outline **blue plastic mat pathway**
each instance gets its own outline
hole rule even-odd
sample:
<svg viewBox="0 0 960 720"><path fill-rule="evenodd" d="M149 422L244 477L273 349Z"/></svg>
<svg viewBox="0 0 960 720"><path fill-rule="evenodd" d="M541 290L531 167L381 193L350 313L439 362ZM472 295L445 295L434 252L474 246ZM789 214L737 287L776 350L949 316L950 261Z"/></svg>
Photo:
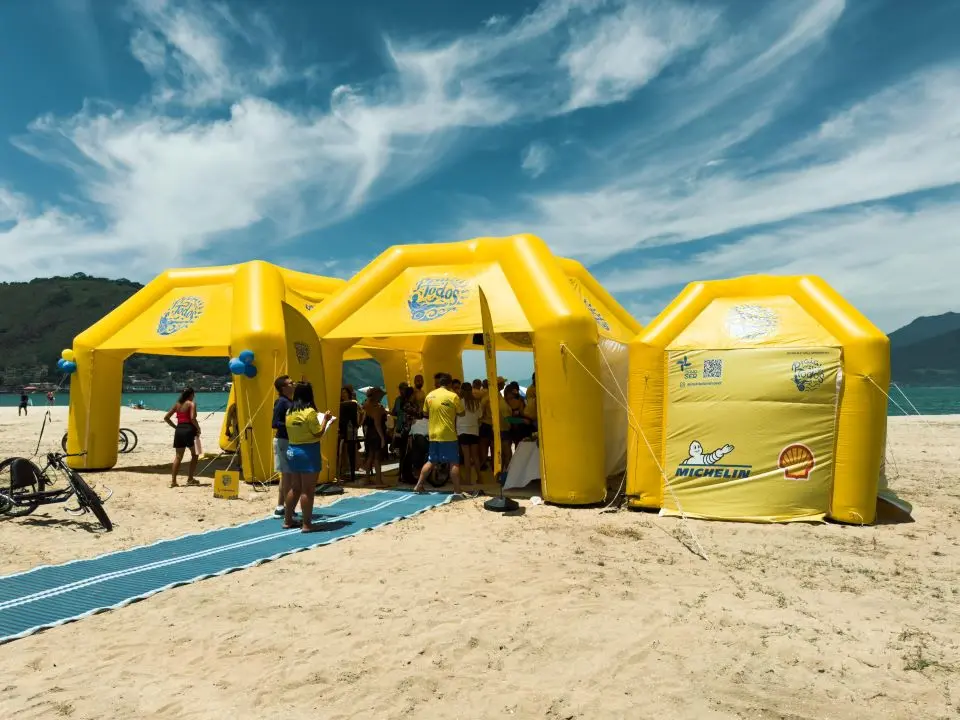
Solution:
<svg viewBox="0 0 960 720"><path fill-rule="evenodd" d="M281 528L281 519L273 517L169 540L61 565L44 566L0 578L0 643L29 635L42 629L57 626L98 612L123 606L167 589L263 563L293 553L328 544L422 512L450 501L453 496L437 493L419 494L395 491L380 491L370 494L344 498L313 510L314 525L321 530L308 534Z"/></svg>

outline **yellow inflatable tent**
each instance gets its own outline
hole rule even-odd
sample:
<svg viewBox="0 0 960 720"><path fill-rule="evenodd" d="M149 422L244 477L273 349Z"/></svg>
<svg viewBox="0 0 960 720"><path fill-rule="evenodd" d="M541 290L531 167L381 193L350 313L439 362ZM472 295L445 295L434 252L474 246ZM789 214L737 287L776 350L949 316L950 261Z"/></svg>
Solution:
<svg viewBox="0 0 960 720"><path fill-rule="evenodd" d="M106 316L75 338L73 347L77 369L71 380L67 452L87 454L69 459L72 467L83 469L107 469L116 463L124 359L135 353L205 357L234 357L244 350L253 350L257 375L253 378L235 376L231 396L235 401L236 427L240 429L241 466L246 480L268 480L273 474L271 410L275 394L273 382L280 373L322 384L319 342L305 315L345 285L345 281L290 271L259 260L238 265L172 270L163 273ZM370 356L361 349L354 349L350 359ZM230 442L223 429L220 442Z"/></svg>
<svg viewBox="0 0 960 720"><path fill-rule="evenodd" d="M314 310L309 318L321 340L327 396L316 401L332 408L338 398L343 354L359 343L373 355L377 346L405 347L408 353L419 354L419 364L411 369L409 356L396 362L407 364L407 375L423 374L430 391L434 372L445 371L462 378L462 350L479 348L473 337L482 331L479 289L483 291L489 305L498 350L533 350L536 371L542 488L545 500L562 504L588 504L604 500L611 451L606 444L621 445L625 461L626 429L626 359L625 344L641 329L634 319L576 262L554 257L543 241L529 234L503 238L484 238L455 243L391 247L360 272L342 290ZM612 419L615 413L604 413L608 400L604 387L618 385L603 378L622 367L620 412L622 424ZM325 442L324 457L336 457L336 436L330 433ZM604 348L622 347L621 357L609 358ZM325 478L330 479L330 463L325 463Z"/></svg>
<svg viewBox="0 0 960 720"><path fill-rule="evenodd" d="M889 339L818 277L752 277L690 284L630 345L629 408L640 432L628 443L628 505L703 518L755 521L815 520L827 516L847 523L870 524L875 518L879 482L884 453L890 368Z"/></svg>

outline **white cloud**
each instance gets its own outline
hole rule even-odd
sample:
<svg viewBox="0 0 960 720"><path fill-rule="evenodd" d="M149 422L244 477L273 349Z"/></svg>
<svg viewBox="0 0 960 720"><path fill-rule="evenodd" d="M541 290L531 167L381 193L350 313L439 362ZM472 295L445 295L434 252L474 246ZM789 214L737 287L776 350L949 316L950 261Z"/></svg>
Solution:
<svg viewBox="0 0 960 720"><path fill-rule="evenodd" d="M536 178L543 174L548 168L552 161L553 156L553 152L547 144L541 141L536 141L527 146L524 150L521 156L521 168L531 177Z"/></svg>
<svg viewBox="0 0 960 720"><path fill-rule="evenodd" d="M269 26L257 14L239 21L223 6L204 3L199 0L185 0L181 4L169 0L133 0L134 19L141 25L132 36L130 47L132 54L157 81L156 99L165 102L173 101L190 106L198 106L236 99L250 93L262 92L291 79L282 63L282 45ZM258 63L244 61L240 50L258 55Z"/></svg>
<svg viewBox="0 0 960 720"><path fill-rule="evenodd" d="M17 220L25 215L26 202L26 198L5 188L0 185L0 222L7 222Z"/></svg>
<svg viewBox="0 0 960 720"><path fill-rule="evenodd" d="M486 19L483 23L484 27L492 28L503 24L507 21L507 17L503 15L493 15Z"/></svg>
<svg viewBox="0 0 960 720"><path fill-rule="evenodd" d="M529 216L521 223L515 217L503 222L508 226L536 227L559 251L597 261L629 249L674 244L799 217L808 214L960 183L960 69L946 68L924 71L828 119L816 132L789 145L768 160L733 160L706 168L713 151L700 154L687 147L688 157L661 167L654 162L640 172L585 192L554 192L532 196ZM692 159L699 167L687 168Z"/></svg>
<svg viewBox="0 0 960 720"><path fill-rule="evenodd" d="M476 33L442 42L387 41L388 72L365 83L334 88L328 111L283 105L267 97L270 90L311 73L291 70L282 64L283 46L267 22L257 15L235 17L225 7L194 0L132 0L130 51L154 81L146 99L132 108L89 102L72 118L41 117L14 144L42 161L58 163L74 173L78 183L71 213L53 207L18 216L12 229L0 232L0 251L19 247L21 269L46 268L42 273L98 268L107 257L122 257L130 277L149 277L161 266L188 264L190 256L232 243L231 255L242 254L249 229L275 242L339 222L373 199L402 188L437 168L463 131L564 113L570 83L558 61L567 46L567 23L611 10L611 4L592 0L549 0L515 23L499 22ZM654 25L651 15L626 19ZM597 102L610 102L608 95L597 94ZM606 74L593 76L602 85ZM629 93L621 83L617 94Z"/></svg>
<svg viewBox="0 0 960 720"><path fill-rule="evenodd" d="M806 210L788 210L772 195L777 187L790 203L804 202L789 185L800 176L770 177L769 168L749 158L737 158L735 148L767 126L794 97L796 82L843 11L843 0L820 0L813 4L804 2L778 3L760 13L754 28L739 27L730 42L719 39L705 50L721 46L736 65L732 68L717 60L714 74L705 74L703 63L659 93L660 107L651 108L652 119L638 118L629 137L609 145L607 165L596 174L605 180L583 188L555 189L526 197L527 208L514 216L470 219L453 234L460 236L508 233L519 227L536 229L556 250L593 263L634 247L680 242L817 209L816 204Z"/></svg>
<svg viewBox="0 0 960 720"><path fill-rule="evenodd" d="M527 195L518 213L467 220L456 235L503 234L521 226L539 234L558 252L598 264L597 275L639 317L648 320L688 281L759 273L820 274L888 332L919 315L958 309L960 296L953 269L960 260L960 214L956 200L960 174L960 66L955 62L921 69L829 115L810 131L790 134L791 120L785 110L808 103L801 80L845 8L842 0L822 0L817 3L772 4L755 26L741 26L730 41L708 46L691 75L678 78L669 92L662 92L654 123L639 118L629 138L612 144L593 181ZM776 120L780 144L771 152L742 145ZM919 205L915 195L933 190L940 191Z"/></svg>
<svg viewBox="0 0 960 720"><path fill-rule="evenodd" d="M560 60L569 72L572 90L565 110L602 105L622 101L657 75L673 58L699 44L709 33L716 18L715 14L703 10L677 5L653 6L628 3L616 14L603 16L588 27L575 31L573 43Z"/></svg>
<svg viewBox="0 0 960 720"><path fill-rule="evenodd" d="M646 297L656 296L659 307L688 282L756 274L794 275L818 274L848 298L885 331L891 331L922 314L934 314L957 309L960 293L957 289L955 268L960 264L960 205L954 202L929 203L912 210L863 207L837 213L827 213L803 219L787 227L752 233L734 242L715 245L682 260L647 260L632 270L617 270L600 275L599 280L612 292L643 292Z"/></svg>

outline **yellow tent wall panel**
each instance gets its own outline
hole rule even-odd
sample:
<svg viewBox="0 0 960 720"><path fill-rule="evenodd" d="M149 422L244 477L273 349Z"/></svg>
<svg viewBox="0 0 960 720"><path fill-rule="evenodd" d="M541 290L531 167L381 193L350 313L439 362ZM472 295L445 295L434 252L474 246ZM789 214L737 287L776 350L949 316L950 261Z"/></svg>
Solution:
<svg viewBox="0 0 960 720"><path fill-rule="evenodd" d="M752 277L691 284L630 344L629 403L640 434L628 444L627 494L630 507L659 508L696 517L760 521L808 520L826 515L841 522L873 523L885 440L889 377L889 342L885 335L818 277Z"/></svg>

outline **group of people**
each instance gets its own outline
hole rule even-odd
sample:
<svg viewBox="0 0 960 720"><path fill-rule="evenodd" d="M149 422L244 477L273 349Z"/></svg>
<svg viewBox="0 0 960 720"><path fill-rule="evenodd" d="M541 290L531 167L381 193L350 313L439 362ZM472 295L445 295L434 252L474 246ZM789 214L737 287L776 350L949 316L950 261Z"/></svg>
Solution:
<svg viewBox="0 0 960 720"><path fill-rule="evenodd" d="M32 402L32 401L28 394L26 389L21 391L18 406L18 416L23 415L28 415L28 409ZM53 391L48 391L46 394L47 402L48 406L53 407L55 404L55 395Z"/></svg>
<svg viewBox="0 0 960 720"><path fill-rule="evenodd" d="M299 526L302 532L311 532L315 529L312 523L312 511L319 474L322 469L321 440L333 419L332 413L326 410L321 416L315 403L312 385L308 382L294 382L288 375L281 375L274 383L278 396L273 408L274 450L275 469L281 474L277 513L282 511L284 528L296 528L295 511L299 502L301 515Z"/></svg>
<svg viewBox="0 0 960 720"><path fill-rule="evenodd" d="M313 532L312 511L319 473L322 469L321 440L333 419L331 412L319 413L315 403L312 385L307 382L295 382L286 374L275 379L274 386L278 395L273 408L272 426L275 434L273 443L275 467L281 476L277 513L282 515L284 528L300 527L303 532ZM175 456L170 487L178 487L177 477L186 451L190 452L187 485L199 485L194 476L198 459L197 442L202 432L197 417L194 388L187 387L163 419L174 428L174 442ZM295 523L295 511L299 502L301 513L301 523Z"/></svg>
<svg viewBox="0 0 960 720"><path fill-rule="evenodd" d="M401 382L396 400L389 412L382 402L384 390L373 387L360 406L353 388L347 384L341 392L336 473L339 477L343 458L347 458L351 481L355 481L361 428L363 436L365 473L381 482L383 457L390 449L399 457L401 482L413 484L415 491L422 492L426 480L438 465L447 467L456 495L461 493L461 479L480 481L480 471L487 469L494 444L493 412L499 413L503 470L508 467L514 446L537 432L537 411L535 378L522 397L519 384L498 377L497 392L491 393L487 381L478 379L469 384L442 372L434 375L434 389L426 394L422 375L415 376L413 386ZM277 397L273 409L272 426L275 434L273 443L275 467L280 474L277 514L282 515L284 528L300 527L303 532L313 532L312 511L319 473L322 469L321 440L334 418L330 411L319 414L310 382L295 382L285 374L274 381ZM175 457L171 487L178 487L177 477L186 451L190 452L187 485L199 485L194 476L198 458L197 446L201 431L197 418L194 389L187 387L163 419L174 428ZM295 509L300 503L301 523L295 523Z"/></svg>
<svg viewBox="0 0 960 720"><path fill-rule="evenodd" d="M454 396L459 404L451 426L442 426L431 420L422 374L415 376L413 386L400 382L397 396L389 411L382 405L383 389L371 388L363 405L357 404L353 387L345 386L341 392L338 458L338 475L344 458L348 461L351 482L355 480L359 444L357 429L362 427L364 439L364 467L369 477L375 473L379 484L382 476L382 462L387 451L394 453L400 462L400 482L416 484L429 455L432 442L453 442L457 452L438 463L448 467L456 491L462 474L465 483L479 482L481 471L489 468L493 445L493 406L487 380L477 379L467 383L442 372L434 377L435 392ZM500 417L500 433L503 468L508 466L515 446L538 431L535 376L524 397L517 382L508 383L499 377L496 407ZM445 415L443 405L434 415Z"/></svg>

